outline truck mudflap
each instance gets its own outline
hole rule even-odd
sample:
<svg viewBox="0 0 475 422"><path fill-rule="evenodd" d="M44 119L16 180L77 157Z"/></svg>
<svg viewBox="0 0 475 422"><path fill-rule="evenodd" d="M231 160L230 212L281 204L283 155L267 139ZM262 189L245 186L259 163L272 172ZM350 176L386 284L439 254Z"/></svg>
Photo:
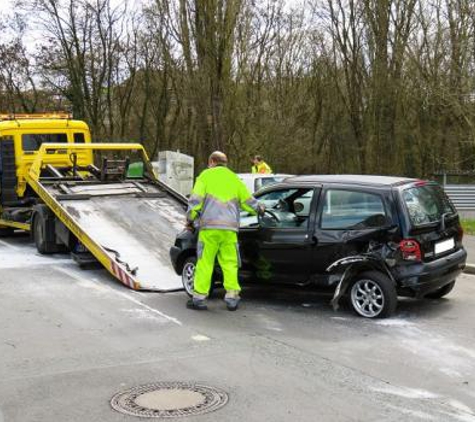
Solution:
<svg viewBox="0 0 475 422"><path fill-rule="evenodd" d="M185 214L186 198L154 178L135 180L120 180L112 182L96 182L88 178L83 180L41 179L42 161L60 149L65 150L65 145L43 144L28 177L28 183L48 207L86 249L116 278L123 284L133 289L163 292L182 290L182 282L173 269L169 257L169 250L175 239L176 233L182 229L185 223ZM142 146L138 144L91 144L93 145L67 147L68 152L79 152L83 149L126 150L142 151L145 163L150 164Z"/></svg>
<svg viewBox="0 0 475 422"><path fill-rule="evenodd" d="M338 259L325 269L327 273L341 273L340 279L336 287L331 303L332 306L335 311L339 309L339 302L341 298L346 292L351 282L354 275L363 270L373 269L385 273L396 285L396 282L390 270L396 263L396 256L398 249L398 245L392 242L385 243L373 242L369 242L366 251L359 254Z"/></svg>

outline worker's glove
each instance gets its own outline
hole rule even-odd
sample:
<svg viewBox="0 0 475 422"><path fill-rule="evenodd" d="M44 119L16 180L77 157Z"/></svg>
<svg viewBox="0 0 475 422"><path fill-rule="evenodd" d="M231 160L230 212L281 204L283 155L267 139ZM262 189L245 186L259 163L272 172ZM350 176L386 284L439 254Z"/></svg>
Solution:
<svg viewBox="0 0 475 422"><path fill-rule="evenodd" d="M265 205L261 203L259 203L258 208L258 215L260 216L264 216L266 209Z"/></svg>
<svg viewBox="0 0 475 422"><path fill-rule="evenodd" d="M190 221L187 221L187 222L185 226L185 230L187 230L193 232L195 231L194 223Z"/></svg>

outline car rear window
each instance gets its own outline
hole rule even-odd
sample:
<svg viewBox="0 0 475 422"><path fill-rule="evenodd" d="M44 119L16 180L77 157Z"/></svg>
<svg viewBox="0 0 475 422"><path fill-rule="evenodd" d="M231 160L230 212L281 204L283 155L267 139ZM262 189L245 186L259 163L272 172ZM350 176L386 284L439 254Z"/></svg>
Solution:
<svg viewBox="0 0 475 422"><path fill-rule="evenodd" d="M433 184L426 184L419 186L411 187L403 191L402 194L403 200L407 208L411 222L415 226L419 226L433 223L440 222L443 214L455 214L456 210L443 190L439 185Z"/></svg>

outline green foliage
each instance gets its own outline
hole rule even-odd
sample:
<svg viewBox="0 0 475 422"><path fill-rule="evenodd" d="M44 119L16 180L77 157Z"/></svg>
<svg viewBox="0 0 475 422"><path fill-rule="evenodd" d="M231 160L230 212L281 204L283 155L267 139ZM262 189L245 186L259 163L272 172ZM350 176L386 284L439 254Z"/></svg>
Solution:
<svg viewBox="0 0 475 422"><path fill-rule="evenodd" d="M461 223L465 234L470 235L475 235L475 219L461 219Z"/></svg>
<svg viewBox="0 0 475 422"><path fill-rule="evenodd" d="M141 10L129 10L112 0L52 2L48 0L23 0L19 15L31 16L29 24L44 35L34 52L29 52L21 42L22 27L14 44L0 44L0 105L4 110L29 111L70 107L77 117L88 120L96 140L131 140L143 142L152 158L161 150L180 150L196 157L198 169L205 166L208 154L217 148L228 153L233 167L241 171L250 170L249 157L259 152L277 172L300 173L373 173L428 177L436 170L472 169L475 162L475 81L472 74L475 63L475 16L470 0L451 1L401 0L312 0L300 3L271 0L159 0L144 2Z"/></svg>

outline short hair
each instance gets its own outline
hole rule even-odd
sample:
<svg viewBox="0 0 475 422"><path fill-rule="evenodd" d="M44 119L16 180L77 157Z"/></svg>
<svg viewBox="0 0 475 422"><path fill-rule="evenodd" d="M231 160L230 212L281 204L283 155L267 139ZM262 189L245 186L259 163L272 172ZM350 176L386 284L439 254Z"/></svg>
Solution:
<svg viewBox="0 0 475 422"><path fill-rule="evenodd" d="M209 156L209 160L212 161L218 165L227 165L228 161L227 157L223 152L219 151L215 151Z"/></svg>
<svg viewBox="0 0 475 422"><path fill-rule="evenodd" d="M258 161L262 161L262 156L260 155L256 155L255 154L254 159Z"/></svg>

